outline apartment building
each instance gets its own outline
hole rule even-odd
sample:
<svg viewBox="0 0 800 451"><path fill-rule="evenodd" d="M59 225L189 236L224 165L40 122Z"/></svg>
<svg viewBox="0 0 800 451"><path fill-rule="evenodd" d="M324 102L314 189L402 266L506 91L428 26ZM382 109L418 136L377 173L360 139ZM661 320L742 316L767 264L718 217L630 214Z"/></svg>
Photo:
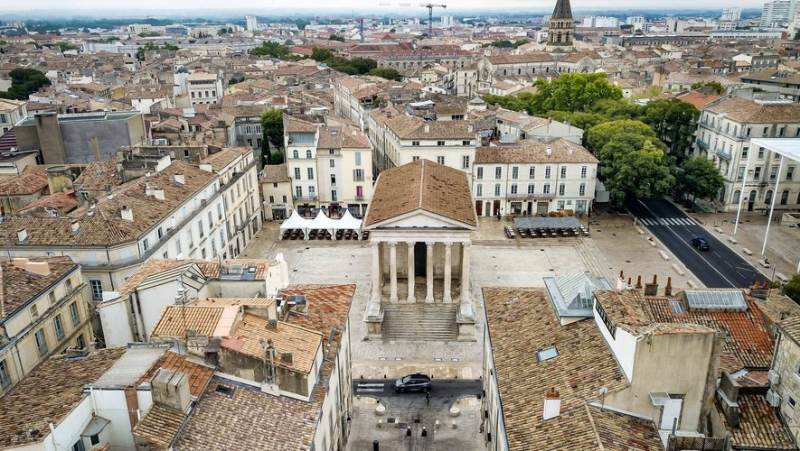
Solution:
<svg viewBox="0 0 800 451"><path fill-rule="evenodd" d="M260 203L256 182L256 164L250 150L242 154L238 149L226 149L236 155L228 171L215 172L211 162L200 167L164 156L143 176L116 186L109 185L106 195L85 204L64 217L40 218L10 217L0 224L0 234L11 254L20 257L53 256L69 256L80 264L92 301L100 302L103 291L114 291L146 261L152 259L192 259L229 258L241 251L257 228L251 219L260 220ZM110 178L121 177L118 173L97 173L86 177ZM103 183L84 178L84 182L94 186ZM239 212L244 205L244 218ZM219 161L228 157L218 156Z"/></svg>
<svg viewBox="0 0 800 451"><path fill-rule="evenodd" d="M354 126L326 124L286 115L284 119L286 158L286 169L292 185L293 203L302 215L312 215L315 208L323 208L332 216L336 217L348 210L354 217L361 217L365 214L372 192L373 169L372 164L372 147L367 136Z"/></svg>
<svg viewBox="0 0 800 451"><path fill-rule="evenodd" d="M27 102L18 100L8 99L0 99L0 137L7 132L16 124L27 116L27 111L26 106Z"/></svg>
<svg viewBox="0 0 800 451"><path fill-rule="evenodd" d="M91 347L94 341L90 315L84 292L84 285L80 266L67 257L45 258L14 258L10 261L0 261L2 276L0 281L3 297L0 301L0 328L3 332L0 336L0 396L6 393L52 355L61 353L68 347L84 349Z"/></svg>
<svg viewBox="0 0 800 451"><path fill-rule="evenodd" d="M598 160L582 146L561 138L545 142L532 139L509 143L493 142L490 146L477 148L473 170L472 189L477 216L487 216L511 214L546 214L554 211L571 210L575 213L587 213L591 211L597 177Z"/></svg>
<svg viewBox="0 0 800 451"><path fill-rule="evenodd" d="M741 201L748 212L770 207L773 196L777 195L776 208L796 207L800 202L800 181L796 175L797 165L791 161L787 161L779 175L780 157L763 148L751 146L750 139L754 137L800 137L800 105L789 101L763 101L732 97L727 97L707 105L702 111L698 125L695 152L713 161L719 168L725 179L725 186L719 197L719 208L729 211L735 211ZM780 180L781 193L773 193L775 180ZM742 183L746 187L742 193Z"/></svg>
<svg viewBox="0 0 800 451"><path fill-rule="evenodd" d="M286 219L294 208L292 185L292 181L288 174L287 164L269 165L264 167L260 175L261 191L263 203L263 212L265 220L279 221Z"/></svg>
<svg viewBox="0 0 800 451"><path fill-rule="evenodd" d="M193 106L199 104L216 104L220 103L223 95L222 83L217 74L199 73L188 74L186 78L187 87L186 91Z"/></svg>
<svg viewBox="0 0 800 451"><path fill-rule="evenodd" d="M368 113L378 107L378 99L379 95L385 88L385 83L373 78L350 76L337 79L334 85L333 91L334 97L334 108L335 112L353 122L359 126L361 130L365 130L367 126L367 117Z"/></svg>

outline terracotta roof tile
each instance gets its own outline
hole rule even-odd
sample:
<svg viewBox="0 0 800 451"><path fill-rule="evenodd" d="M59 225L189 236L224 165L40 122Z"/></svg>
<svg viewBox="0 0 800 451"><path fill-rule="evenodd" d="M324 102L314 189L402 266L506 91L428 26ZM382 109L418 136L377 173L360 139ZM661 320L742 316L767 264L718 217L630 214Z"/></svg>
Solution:
<svg viewBox="0 0 800 451"><path fill-rule="evenodd" d="M420 209L458 221L472 228L476 227L476 222L471 193L467 176L464 172L428 160L423 159L381 172L378 179L372 201L368 210L365 225L371 226L392 218Z"/></svg>
<svg viewBox="0 0 800 451"><path fill-rule="evenodd" d="M602 445L602 449L613 450L662 451L663 447L657 428L653 422L609 410L604 410L594 407L587 407L593 425Z"/></svg>
<svg viewBox="0 0 800 451"><path fill-rule="evenodd" d="M287 167L286 163L278 165L268 165L263 168L261 175L261 181L265 183L274 183L289 182L292 180L288 175Z"/></svg>
<svg viewBox="0 0 800 451"><path fill-rule="evenodd" d="M48 290L64 276L78 271L79 266L68 257L31 258L27 260L34 262L48 262L50 273L46 275L40 275L15 266L6 260L0 261L0 300L2 304L0 310L0 322L14 314L29 301ZM75 285L82 282L76 279Z"/></svg>
<svg viewBox="0 0 800 451"><path fill-rule="evenodd" d="M726 118L732 120L743 123L765 123L769 124L779 122L800 122L800 104L795 103L779 104L760 104L748 99L735 97L723 100L706 108L709 111L715 113L727 113Z"/></svg>
<svg viewBox="0 0 800 451"><path fill-rule="evenodd" d="M146 438L154 450L166 450L171 449L171 446L177 435L187 418L187 414L178 410L156 404L154 404L138 424L134 427L132 431L135 435Z"/></svg>
<svg viewBox="0 0 800 451"><path fill-rule="evenodd" d="M214 374L214 368L201 364L190 361L186 357L171 351L167 351L161 356L141 378L137 381L136 386L152 379L158 369L162 368L168 370L186 373L189 377L189 382L190 394L196 397L202 394Z"/></svg>
<svg viewBox="0 0 800 451"><path fill-rule="evenodd" d="M227 148L219 152L214 153L205 158L201 163L206 164L211 164L213 171L219 173L238 158L252 151L244 147L233 147L231 148Z"/></svg>
<svg viewBox="0 0 800 451"><path fill-rule="evenodd" d="M724 414L719 415L725 427L730 433L730 443L734 449L793 450L797 449L791 438L787 433L776 413L775 409L770 406L762 394L744 394L740 392L738 399L740 425L735 428L730 427ZM718 402L716 408L720 409Z"/></svg>
<svg viewBox="0 0 800 451"><path fill-rule="evenodd" d="M42 174L34 173L25 173L17 175L4 175L0 176L0 195L7 196L18 196L29 195L41 192L48 187L47 177Z"/></svg>
<svg viewBox="0 0 800 451"><path fill-rule="evenodd" d="M169 305L165 309L150 334L154 338L161 338L184 337L188 330L192 330L198 335L213 336L223 314L225 307L196 306L188 305Z"/></svg>
<svg viewBox="0 0 800 451"><path fill-rule="evenodd" d="M528 139L508 145L502 144L498 146L480 147L475 152L475 164L510 163L577 163L598 164L598 160L582 146L562 139L557 139L549 143L545 143L535 139ZM551 153L547 155L548 147Z"/></svg>

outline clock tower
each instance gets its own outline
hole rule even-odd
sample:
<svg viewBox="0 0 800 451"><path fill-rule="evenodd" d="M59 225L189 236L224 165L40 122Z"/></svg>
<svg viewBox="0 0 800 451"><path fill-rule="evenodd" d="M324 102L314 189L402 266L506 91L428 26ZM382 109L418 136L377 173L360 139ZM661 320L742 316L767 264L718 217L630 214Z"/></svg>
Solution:
<svg viewBox="0 0 800 451"><path fill-rule="evenodd" d="M554 10L549 22L549 26L547 48L548 51L565 52L572 50L575 27L574 21L569 0L557 0Z"/></svg>

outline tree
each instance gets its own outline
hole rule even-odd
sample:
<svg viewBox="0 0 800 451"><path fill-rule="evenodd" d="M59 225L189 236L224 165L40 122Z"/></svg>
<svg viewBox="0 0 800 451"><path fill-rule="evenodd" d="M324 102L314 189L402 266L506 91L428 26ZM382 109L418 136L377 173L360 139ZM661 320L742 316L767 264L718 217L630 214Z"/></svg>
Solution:
<svg viewBox="0 0 800 451"><path fill-rule="evenodd" d="M79 48L75 45L66 41L61 41L57 43L57 45L62 53L63 52L69 50L75 50Z"/></svg>
<svg viewBox="0 0 800 451"><path fill-rule="evenodd" d="M323 49L315 47L313 48L311 57L314 61L325 63L330 60L335 56L332 51L327 49Z"/></svg>
<svg viewBox="0 0 800 451"><path fill-rule="evenodd" d="M794 301L800 304L800 274L795 274L785 286L785 294Z"/></svg>
<svg viewBox="0 0 800 451"><path fill-rule="evenodd" d="M274 108L264 111L261 115L261 121L263 137L262 143L266 144L266 152L262 152L262 156L270 155L269 145L276 150L283 148L284 131L283 120L283 112L279 109Z"/></svg>
<svg viewBox="0 0 800 451"><path fill-rule="evenodd" d="M512 48L514 44L510 41L506 40L502 40L500 41L495 41L488 45L499 48Z"/></svg>
<svg viewBox="0 0 800 451"><path fill-rule="evenodd" d="M605 183L610 193L616 200L621 201L628 199L643 199L663 196L667 193L675 181L665 161L665 154L649 140L644 143L642 148L620 156L608 167L604 167Z"/></svg>
<svg viewBox="0 0 800 451"><path fill-rule="evenodd" d="M697 128L697 123L700 113L698 109L691 104L674 98L669 100L659 99L649 102L645 108L644 122L651 126L661 140L669 145L671 151L682 150L690 146L694 140L694 135Z"/></svg>
<svg viewBox="0 0 800 451"><path fill-rule="evenodd" d="M599 101L593 106L592 111L607 118L609 120L618 120L623 119L642 120L646 110L644 106L622 100L603 99Z"/></svg>
<svg viewBox="0 0 800 451"><path fill-rule="evenodd" d="M36 92L40 88L51 84L50 80L40 70L17 68L10 71L9 75L12 81L12 87L6 92L0 91L0 98L14 99L19 100L28 100L30 94Z"/></svg>
<svg viewBox="0 0 800 451"><path fill-rule="evenodd" d="M615 137L623 133L641 135L645 138L654 141L659 139L651 127L642 122L634 120L616 120L597 125L589 129L587 133L587 145L596 152L598 152Z"/></svg>
<svg viewBox="0 0 800 451"><path fill-rule="evenodd" d="M719 170L712 161L701 157L695 157L685 161L681 166L676 169L676 189L682 193L691 196L693 203L695 198L712 198L716 197L724 186L724 179Z"/></svg>
<svg viewBox="0 0 800 451"><path fill-rule="evenodd" d="M719 95L725 92L725 87L720 83L716 81L704 81L702 82L697 82L691 85L691 90L696 90L704 88L708 88L712 90Z"/></svg>
<svg viewBox="0 0 800 451"><path fill-rule="evenodd" d="M262 56L268 56L276 58L283 58L290 53L290 48L287 46L281 45L274 42L263 41L262 47L257 47L251 50L250 53L251 55Z"/></svg>
<svg viewBox="0 0 800 451"><path fill-rule="evenodd" d="M392 68L376 68L371 70L366 74L381 77L390 80L400 81L402 78L398 71Z"/></svg>
<svg viewBox="0 0 800 451"><path fill-rule="evenodd" d="M329 38L330 41L334 41L345 42L345 38L342 36L335 34L331 34L331 35Z"/></svg>
<svg viewBox="0 0 800 451"><path fill-rule="evenodd" d="M349 61L349 65L353 66L357 70L359 74L366 74L373 70L377 68L377 63L375 60L368 58L353 58Z"/></svg>
<svg viewBox="0 0 800 451"><path fill-rule="evenodd" d="M137 35L138 36L142 38L153 37L161 36L160 35L160 34L156 32L142 32Z"/></svg>
<svg viewBox="0 0 800 451"><path fill-rule="evenodd" d="M566 73L550 81L540 78L534 85L538 90L533 96L532 108L536 114L543 114L553 110L568 111L588 111L600 101L605 99L616 100L622 99L622 89L609 83L605 73Z"/></svg>

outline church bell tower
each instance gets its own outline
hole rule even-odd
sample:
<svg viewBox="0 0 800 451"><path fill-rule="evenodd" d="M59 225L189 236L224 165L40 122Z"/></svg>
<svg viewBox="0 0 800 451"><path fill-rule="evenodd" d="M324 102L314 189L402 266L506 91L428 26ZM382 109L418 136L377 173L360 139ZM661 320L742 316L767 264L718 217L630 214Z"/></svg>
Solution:
<svg viewBox="0 0 800 451"><path fill-rule="evenodd" d="M549 23L548 40L547 47L548 51L567 52L572 50L575 27L574 21L569 0L557 0L554 10Z"/></svg>

